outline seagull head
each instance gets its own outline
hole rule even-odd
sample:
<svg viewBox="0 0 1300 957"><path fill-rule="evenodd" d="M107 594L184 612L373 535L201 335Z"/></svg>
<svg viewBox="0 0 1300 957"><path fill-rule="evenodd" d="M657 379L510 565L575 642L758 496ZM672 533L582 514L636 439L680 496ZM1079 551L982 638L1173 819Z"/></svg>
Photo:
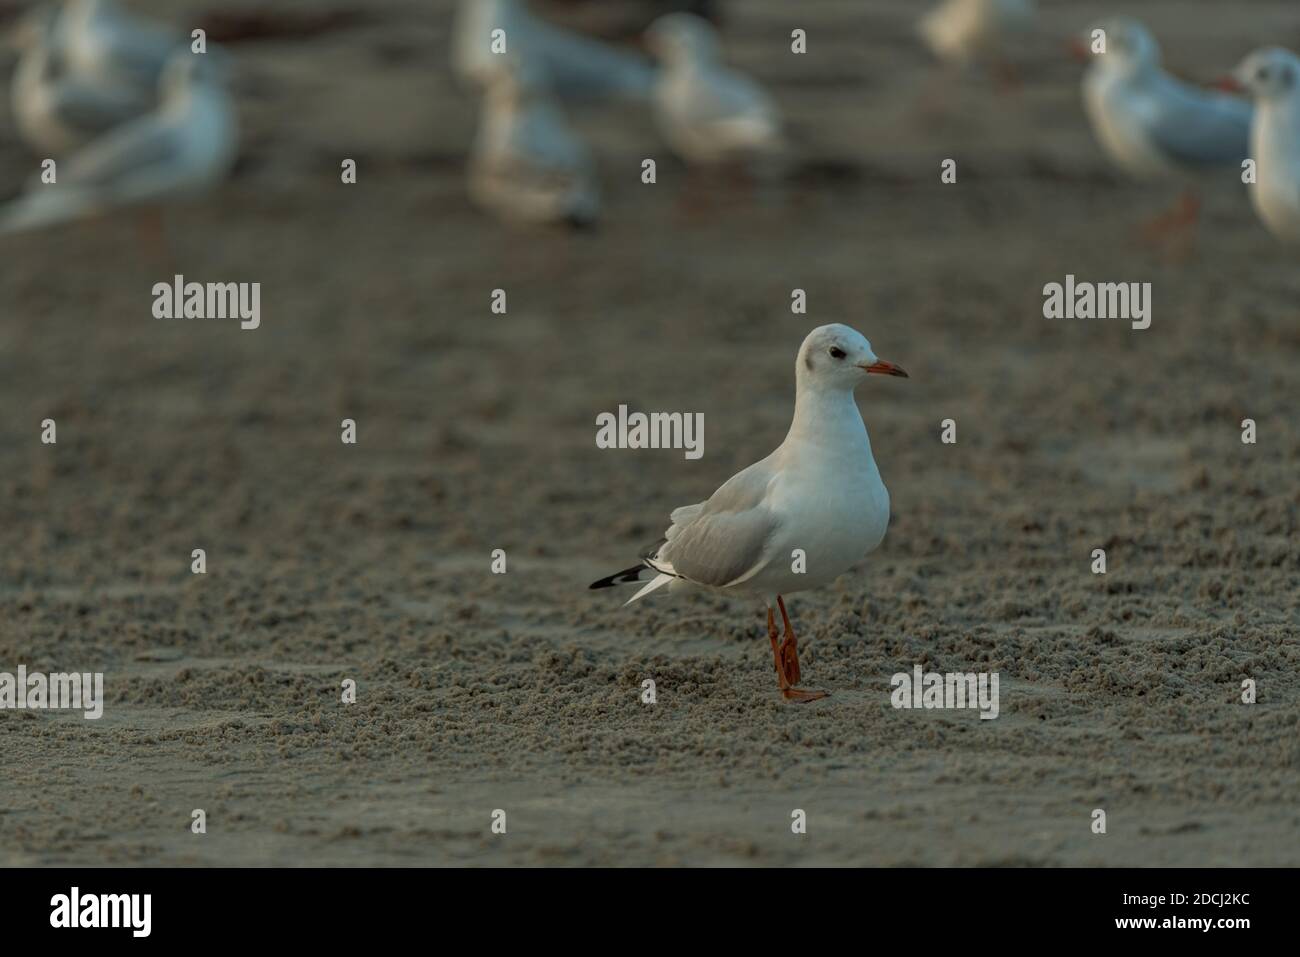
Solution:
<svg viewBox="0 0 1300 957"><path fill-rule="evenodd" d="M821 326L810 332L801 345L797 358L796 377L800 386L851 391L870 375L877 374L904 377L909 376L902 368L877 356L868 341L861 333L846 325L837 323Z"/></svg>
<svg viewBox="0 0 1300 957"><path fill-rule="evenodd" d="M680 12L661 16L652 23L645 33L645 44L648 50L661 61L667 63L691 62L702 59L713 59L717 55L718 41L715 29L709 22L698 16L688 13Z"/></svg>
<svg viewBox="0 0 1300 957"><path fill-rule="evenodd" d="M1087 31L1083 41L1086 50L1099 67L1128 75L1135 75L1159 65L1161 58L1159 45L1152 33L1140 22L1132 18L1116 17L1097 23ZM1099 30L1104 32L1104 50L1096 52L1094 34Z"/></svg>
<svg viewBox="0 0 1300 957"><path fill-rule="evenodd" d="M1260 101L1283 99L1292 95L1300 83L1300 57L1278 46L1259 50L1247 56L1230 76L1221 81L1216 85L1233 92L1246 92Z"/></svg>

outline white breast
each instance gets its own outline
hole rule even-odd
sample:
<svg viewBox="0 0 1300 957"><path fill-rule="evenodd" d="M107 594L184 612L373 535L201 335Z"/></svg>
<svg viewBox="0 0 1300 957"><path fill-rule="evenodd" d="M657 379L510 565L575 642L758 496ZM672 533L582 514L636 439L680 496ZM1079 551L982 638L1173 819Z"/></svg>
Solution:
<svg viewBox="0 0 1300 957"><path fill-rule="evenodd" d="M1171 173L1171 166L1151 143L1143 123L1144 111L1152 106L1140 91L1134 90L1122 77L1094 66L1084 81L1084 96L1085 108L1099 142L1113 161L1131 175L1141 178L1156 178Z"/></svg>
<svg viewBox="0 0 1300 957"><path fill-rule="evenodd" d="M1292 104L1265 104L1258 108L1252 132L1252 152L1257 162L1257 182L1248 187L1255 208L1260 218L1272 233L1286 242L1300 243L1300 116Z"/></svg>
<svg viewBox="0 0 1300 957"><path fill-rule="evenodd" d="M765 569L748 584L748 590L776 595L809 589L831 582L882 543L888 524L890 510L889 497L867 443L862 446L843 448L840 454L800 457L798 446L785 448L780 478L772 490L772 505L783 517L774 545L774 558ZM802 552L802 564L795 552L796 548Z"/></svg>

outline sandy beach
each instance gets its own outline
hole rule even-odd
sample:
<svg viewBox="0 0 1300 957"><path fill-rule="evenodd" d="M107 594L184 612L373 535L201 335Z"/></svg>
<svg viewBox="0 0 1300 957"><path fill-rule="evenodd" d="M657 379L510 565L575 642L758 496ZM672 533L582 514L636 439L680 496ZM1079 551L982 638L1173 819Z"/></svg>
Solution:
<svg viewBox="0 0 1300 957"><path fill-rule="evenodd" d="M1138 227L1177 199L1177 185L1135 185L1114 170L1094 142L1079 101L1079 71L1057 41L1119 4L1048 2L1017 91L978 76L945 87L937 109L922 105L937 68L912 33L917 3L750 0L727 7L727 60L764 82L788 119L794 157L772 189L716 191L688 206L689 171L672 158L643 106L590 104L570 115L598 157L605 211L593 232L505 228L469 204L463 172L478 109L446 64L452 3L373 0L363 21L313 37L234 44L244 141L239 174L216 194L166 211L167 251L150 250L129 213L0 241L0 670L104 672L104 714L0 710L0 866L55 865L1300 865L1300 431L1300 274L1295 253L1267 235L1232 175L1207 182L1200 234L1184 249L1148 245ZM780 699L761 605L696 591L620 607L628 592L588 591L589 582L631 564L685 506L778 445L790 423L796 348L811 327L836 321L856 327L912 377L868 382L857 396L893 506L884 545L829 587L789 597L807 684L832 696L803 706ZM1161 39L1172 70L1208 82L1265 42L1300 47L1300 14L1285 0L1131 3ZM261 325L154 320L150 288L174 277L261 283ZM1066 279L1152 283L1152 325L1043 318L1043 286ZM1000 674L1000 715L891 707L890 676L913 669ZM619 407L704 414L704 454L596 447L596 416ZM0 180L14 193L39 162L13 142L6 98ZM135 3L177 25L202 4ZM809 53L789 52L792 28L808 30ZM658 183L640 182L645 157L659 159ZM792 289L807 290L808 314L791 314ZM357 160L357 184L339 182L342 159ZM339 441L343 418L356 420L357 444ZM57 421L57 445L40 442L43 419ZM940 183L944 159L957 159L957 183ZM506 315L490 312L493 289L507 291ZM194 548L206 550L207 574L190 573ZM1257 422L1258 442L1242 444L1243 418ZM957 443L940 442L942 420L955 420ZM793 810L806 811L807 834L791 833Z"/></svg>

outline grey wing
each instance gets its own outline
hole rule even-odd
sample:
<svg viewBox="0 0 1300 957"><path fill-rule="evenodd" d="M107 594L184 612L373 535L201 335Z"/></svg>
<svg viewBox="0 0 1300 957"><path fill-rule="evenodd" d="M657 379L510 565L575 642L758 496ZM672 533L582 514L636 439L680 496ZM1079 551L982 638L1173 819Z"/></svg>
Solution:
<svg viewBox="0 0 1300 957"><path fill-rule="evenodd" d="M691 582L718 587L727 586L745 578L763 567L769 557L769 545L779 525L778 520L765 503L765 494L772 475L763 461L741 472L726 483L705 503L674 510L673 525L666 534L666 542L651 561L668 562L675 574Z"/></svg>
<svg viewBox="0 0 1300 957"><path fill-rule="evenodd" d="M183 154L184 146L180 132L174 127L160 124L151 115L123 126L91 144L66 162L67 176L60 181L82 187L103 187L140 177L153 175L152 171L167 165Z"/></svg>
<svg viewBox="0 0 1300 957"><path fill-rule="evenodd" d="M1212 167L1238 164L1249 155L1250 132L1253 109L1248 102L1225 95L1212 94L1172 82L1164 90L1159 109L1153 111L1148 130L1155 146L1178 163L1190 167Z"/></svg>
<svg viewBox="0 0 1300 957"><path fill-rule="evenodd" d="M769 543L777 527L775 517L767 509L757 508L745 512L704 515L696 519L662 549L660 554L670 562L677 575L691 582L718 587L734 584L758 570L766 563Z"/></svg>
<svg viewBox="0 0 1300 957"><path fill-rule="evenodd" d="M136 91L124 89L108 89L96 90L77 84L67 84L57 89L55 111L64 123L79 130L101 133L116 127L142 114L151 104L149 98Z"/></svg>
<svg viewBox="0 0 1300 957"><path fill-rule="evenodd" d="M537 42L555 93L563 98L592 98L602 96L621 96L637 99L649 99L653 86L656 70L643 58L580 35L540 23L536 25Z"/></svg>

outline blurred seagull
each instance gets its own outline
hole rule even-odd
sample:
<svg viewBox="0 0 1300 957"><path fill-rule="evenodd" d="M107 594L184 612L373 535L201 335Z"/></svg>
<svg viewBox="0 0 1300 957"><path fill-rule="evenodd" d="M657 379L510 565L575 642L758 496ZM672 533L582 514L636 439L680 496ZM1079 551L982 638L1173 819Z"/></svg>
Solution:
<svg viewBox="0 0 1300 957"><path fill-rule="evenodd" d="M453 36L452 66L464 82L487 88L498 74L514 72L511 61L528 60L540 73L555 95L565 99L612 97L646 100L650 97L654 79L653 66L643 57L547 23L532 14L519 0L460 0ZM494 52L494 31L504 30L504 51Z"/></svg>
<svg viewBox="0 0 1300 957"><path fill-rule="evenodd" d="M512 57L509 70L494 73L484 99L482 117L470 160L469 193L477 203L507 220L521 222L565 222L579 227L593 223L599 212L599 193L594 167L586 147L569 128L534 62Z"/></svg>
<svg viewBox="0 0 1300 957"><path fill-rule="evenodd" d="M1290 51L1275 47L1257 51L1246 58L1225 84L1226 88L1250 92L1256 103L1251 135L1251 154L1256 162L1256 181L1249 189L1256 212L1265 225L1275 236L1289 243L1300 243L1300 58Z"/></svg>
<svg viewBox="0 0 1300 957"><path fill-rule="evenodd" d="M0 209L0 234L41 228L127 205L181 197L205 191L227 175L237 156L237 121L234 107L223 85L213 76L222 62L182 47L167 63L160 80L160 103L156 110L114 129L58 165L57 183L46 184L34 179L23 195Z"/></svg>
<svg viewBox="0 0 1300 957"><path fill-rule="evenodd" d="M1248 154L1252 109L1247 101L1187 85L1162 70L1159 45L1142 23L1129 19L1114 19L1098 25L1104 33L1104 52L1098 52L1091 35L1081 51L1093 57L1083 81L1084 105L1097 139L1114 162L1135 179L1152 180L1228 167L1238 167ZM1199 201L1190 189L1184 193L1178 211L1153 224L1157 230L1194 225L1199 213Z"/></svg>
<svg viewBox="0 0 1300 957"><path fill-rule="evenodd" d="M620 40L639 38L655 18L670 12L688 11L716 23L720 18L719 6L723 0L615 0L597 3L592 0L527 0L530 8L550 22L592 36Z"/></svg>
<svg viewBox="0 0 1300 957"><path fill-rule="evenodd" d="M154 106L157 96L156 89L92 76L69 69L63 50L61 8L46 4L35 11L20 27L15 40L20 56L11 87L12 110L19 135L36 154L59 156L78 148L124 122L139 116Z"/></svg>
<svg viewBox="0 0 1300 957"><path fill-rule="evenodd" d="M707 501L675 509L663 541L640 564L592 583L593 589L651 579L629 600L628 604L665 585L703 587L723 593L767 598L768 628L780 690L787 700L809 701L826 696L826 692L801 689L797 642L782 595L828 584L882 542L890 517L890 501L875 461L864 422L855 401L853 390L873 374L907 377L901 368L877 357L867 339L847 325L831 324L814 329L803 341L796 359L796 397L793 421L785 440L773 453L730 478ZM778 647L773 602L782 615L784 639ZM802 550L807 562L802 571L795 571L794 550Z"/></svg>
<svg viewBox="0 0 1300 957"><path fill-rule="evenodd" d="M708 165L779 153L784 146L778 109L763 89L749 77L727 67L721 62L720 47L714 28L705 20L689 13L674 13L658 18L647 31L646 43L663 65L654 93L654 104L660 127L671 148L689 162Z"/></svg>
<svg viewBox="0 0 1300 957"><path fill-rule="evenodd" d="M61 26L64 53L72 70L85 75L125 84L133 84L152 88L156 86L163 68L182 42L180 35L171 29L128 13L113 0L67 0Z"/></svg>
<svg viewBox="0 0 1300 957"><path fill-rule="evenodd" d="M998 69L998 76L1006 83L1012 82L1014 73L1006 57L1008 42L1013 35L1027 32L1036 13L1033 0L945 0L942 4L925 15L918 24L919 33L936 58L952 67L965 68L982 63L993 63Z"/></svg>

